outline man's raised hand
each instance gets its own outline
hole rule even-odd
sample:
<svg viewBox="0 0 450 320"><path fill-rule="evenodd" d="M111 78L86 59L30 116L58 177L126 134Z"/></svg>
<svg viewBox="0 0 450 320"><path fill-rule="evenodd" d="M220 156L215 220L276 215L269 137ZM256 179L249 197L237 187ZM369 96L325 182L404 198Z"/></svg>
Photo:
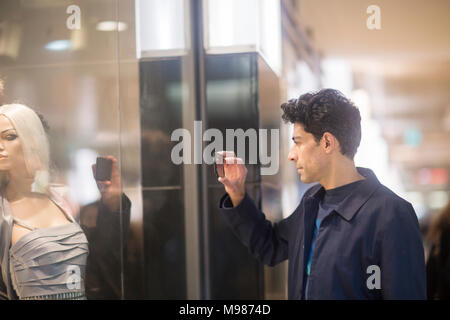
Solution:
<svg viewBox="0 0 450 320"><path fill-rule="evenodd" d="M228 151L218 152L219 157L222 157L223 161L225 177L219 177L218 180L220 182L224 185L226 191L230 197L234 207L235 207L244 199L245 195L245 183L248 170L247 170L242 159L235 156L234 152Z"/></svg>

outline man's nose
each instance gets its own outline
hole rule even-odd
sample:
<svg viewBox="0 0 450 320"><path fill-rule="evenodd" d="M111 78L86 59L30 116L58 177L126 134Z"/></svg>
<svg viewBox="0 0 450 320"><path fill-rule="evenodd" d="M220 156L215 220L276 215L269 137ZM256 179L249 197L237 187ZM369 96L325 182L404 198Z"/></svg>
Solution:
<svg viewBox="0 0 450 320"><path fill-rule="evenodd" d="M290 150L288 155L288 159L289 161L293 161L296 162L297 158L297 156L293 146Z"/></svg>

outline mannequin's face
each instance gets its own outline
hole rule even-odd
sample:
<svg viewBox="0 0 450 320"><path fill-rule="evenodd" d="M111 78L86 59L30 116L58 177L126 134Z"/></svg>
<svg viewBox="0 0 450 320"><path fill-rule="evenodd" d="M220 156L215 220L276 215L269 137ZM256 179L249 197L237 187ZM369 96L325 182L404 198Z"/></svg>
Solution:
<svg viewBox="0 0 450 320"><path fill-rule="evenodd" d="M26 166L21 141L14 127L8 118L0 114L0 171L8 171L11 176L28 176L28 172Z"/></svg>

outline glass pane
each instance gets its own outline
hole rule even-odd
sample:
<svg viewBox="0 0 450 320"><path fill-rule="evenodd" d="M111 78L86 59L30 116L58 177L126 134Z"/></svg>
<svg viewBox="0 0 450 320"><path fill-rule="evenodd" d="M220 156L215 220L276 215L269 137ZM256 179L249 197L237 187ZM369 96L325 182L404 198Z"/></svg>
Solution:
<svg viewBox="0 0 450 320"><path fill-rule="evenodd" d="M221 131L224 138L223 145L228 150L232 150L226 147L226 129L254 130L258 132L259 127L257 61L258 54L254 53L246 53L244 54L212 55L206 56L206 88L208 128L215 128ZM214 172L213 166L209 166L208 175L208 201L209 237L208 241L209 253L211 299L259 299L263 297L263 288L262 284L263 274L262 265L248 253L248 249L239 241L219 212L219 201L225 193L223 185L218 182ZM249 154L250 148L248 140L245 141L245 162L248 170L247 181L247 191L259 206L260 192L260 169L258 164L249 164ZM236 140L234 150L237 154Z"/></svg>
<svg viewBox="0 0 450 320"><path fill-rule="evenodd" d="M178 142L170 142L171 133L176 129L182 127L182 90L181 67L182 61L179 57L166 60L140 61L139 65L140 77L140 99L142 178L143 200L143 241L145 292L145 298L164 299L186 299L185 240L184 223L183 169L182 165L175 165L171 160L171 153L173 146Z"/></svg>
<svg viewBox="0 0 450 320"><path fill-rule="evenodd" d="M126 215L127 211L123 208L122 227L124 231L123 244L124 248L122 270L122 299L136 299L144 297L144 287L141 281L144 277L143 246L143 214L142 210L141 167L140 119L139 98L139 63L136 54L135 0L121 0L116 2L117 6L117 27L120 31L118 35L119 69L119 92L120 120L121 166L123 190L131 202L130 216Z"/></svg>
<svg viewBox="0 0 450 320"><path fill-rule="evenodd" d="M36 228L56 227L44 229L46 233L56 233L63 227L70 231L67 241L72 247L60 256L62 260L54 259L60 252L51 252L52 243L45 241L45 254L55 264L51 266L39 265L47 279L55 278L54 273L61 274L57 281L44 280L45 285L33 287L32 282L24 289L13 289L7 279L2 279L8 291L9 298L23 298L34 296L58 294L73 297L84 296L90 299L105 298L120 299L123 295L122 278L123 240L128 234L132 198L121 192L121 158L120 141L121 119L119 105L119 67L118 63L119 33L127 29L100 28L102 22L117 22L118 1L77 1L72 4L62 1L25 1L7 0L0 2L0 77L4 82L3 104L19 103L30 107L43 116L50 127L47 133L50 148L49 189L37 188L36 177L41 177L45 171L40 164L38 174L28 166L26 171L36 178L32 193L23 193L23 203L34 204L35 215L24 215L24 209L15 205L12 197L4 189L13 216ZM42 124L27 117L26 123L29 133L22 131L14 118L25 112L23 107L14 106L15 115L10 114L4 106L1 112L15 126L22 146L33 142ZM117 163L103 169L111 175L111 185L94 180L92 165L96 163L96 157L113 157ZM15 223L8 226L13 232L11 240L15 243L21 239L18 234L32 236L26 229ZM9 271L14 281L18 272L12 263ZM27 159L30 155L23 146L23 155ZM25 279L30 276L25 273L19 276ZM69 223L71 215L77 223ZM39 155L43 149L34 152ZM10 266L2 263L2 268Z"/></svg>
<svg viewBox="0 0 450 320"><path fill-rule="evenodd" d="M186 299L188 295L188 261L193 255L186 255L187 239L189 233L185 223L185 194L190 192L184 189L183 165L175 165L171 158L172 148L179 142L171 140L171 135L174 130L184 127L183 118L185 110L190 110L193 106L188 107L192 74L185 68L190 55L182 50L185 46L184 39L188 22L184 20L187 8L185 0L163 1L154 1L137 1L133 18L136 22L135 36L129 35L135 39L139 59L128 58L121 64L128 64L133 77L133 95L137 90L137 101L133 100L130 108L128 102L122 104L122 118L132 120L126 131L131 130L139 143L138 155L139 161L129 158L130 162L123 164L130 169L138 167L140 180L129 182L138 186L134 190L141 195L142 203L131 220L131 229L124 268L125 298L166 299ZM129 108L134 115L136 102L138 109L137 117L138 125L133 126L135 116L129 118ZM123 143L125 151L128 145ZM136 149L132 146L133 154Z"/></svg>

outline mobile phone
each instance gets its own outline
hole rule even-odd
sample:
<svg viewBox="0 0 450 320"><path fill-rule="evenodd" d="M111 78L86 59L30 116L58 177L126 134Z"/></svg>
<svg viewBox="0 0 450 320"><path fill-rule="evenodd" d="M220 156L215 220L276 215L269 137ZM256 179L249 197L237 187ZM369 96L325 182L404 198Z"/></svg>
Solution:
<svg viewBox="0 0 450 320"><path fill-rule="evenodd" d="M218 153L216 153L215 158L215 162L214 167L215 173L218 178L221 177L225 177L224 163L224 159L222 154Z"/></svg>
<svg viewBox="0 0 450 320"><path fill-rule="evenodd" d="M95 179L98 181L106 181L111 180L112 164L112 160L107 158L101 157L97 157L96 164L96 170Z"/></svg>

